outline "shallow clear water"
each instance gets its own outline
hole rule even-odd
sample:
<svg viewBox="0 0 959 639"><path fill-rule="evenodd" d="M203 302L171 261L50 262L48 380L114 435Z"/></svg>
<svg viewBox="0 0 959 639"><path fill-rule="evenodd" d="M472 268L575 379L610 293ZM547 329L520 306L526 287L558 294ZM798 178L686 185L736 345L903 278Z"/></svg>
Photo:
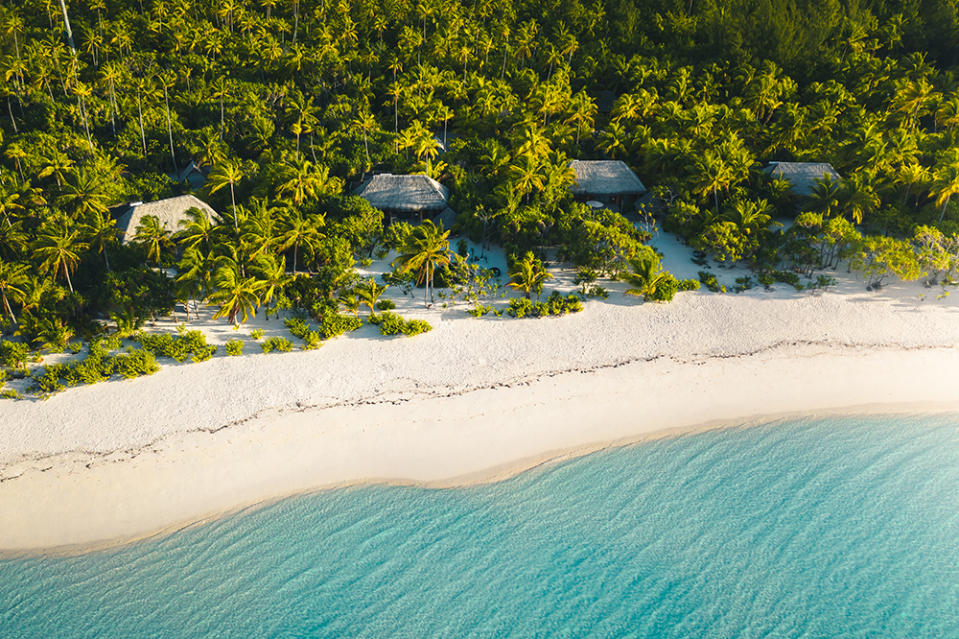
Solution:
<svg viewBox="0 0 959 639"><path fill-rule="evenodd" d="M685 637L959 637L959 416L924 418L852 418L778 423L754 428L713 431L599 453L492 485L452 490L376 486L338 490L288 500L153 541L84 556L0 561L0 637Z"/></svg>

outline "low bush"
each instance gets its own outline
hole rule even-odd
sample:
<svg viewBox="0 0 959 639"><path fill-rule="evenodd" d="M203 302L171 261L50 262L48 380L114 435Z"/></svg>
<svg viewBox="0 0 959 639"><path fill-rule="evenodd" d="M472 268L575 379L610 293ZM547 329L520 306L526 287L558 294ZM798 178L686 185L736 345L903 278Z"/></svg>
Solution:
<svg viewBox="0 0 959 639"><path fill-rule="evenodd" d="M392 312L387 311L375 315L371 315L369 319L370 323L379 326L380 333L384 335L392 335L403 334L408 336L412 336L432 330L432 326L427 322L423 320L407 320Z"/></svg>
<svg viewBox="0 0 959 639"><path fill-rule="evenodd" d="M509 307L505 312L515 318L534 317L543 317L553 315L559 315L581 311L583 307L580 298L572 294L563 297L558 291L554 291L545 302L541 301L535 301L523 298L515 298L510 300Z"/></svg>
<svg viewBox="0 0 959 639"><path fill-rule="evenodd" d="M276 336L278 337L271 337L265 340L261 345L261 347L264 353L268 353L273 351L282 352L290 352L294 344L285 338Z"/></svg>
<svg viewBox="0 0 959 639"><path fill-rule="evenodd" d="M394 301L389 299L384 299L376 302L375 308L380 311L385 311L395 309L396 305Z"/></svg>
<svg viewBox="0 0 959 639"><path fill-rule="evenodd" d="M228 356L237 356L242 355L243 345L243 341L239 339L231 339L225 343L225 351Z"/></svg>
<svg viewBox="0 0 959 639"><path fill-rule="evenodd" d="M207 345L205 334L197 330L188 331L181 325L178 329L178 335L173 335L168 333L152 334L141 331L134 335L133 339L139 342L143 348L151 352L156 356L169 357L179 362L183 362L189 357L195 362L209 360L216 351L216 346Z"/></svg>
<svg viewBox="0 0 959 639"><path fill-rule="evenodd" d="M3 366L11 368L20 369L26 368L26 364L30 355L29 347L26 343L7 340L0 340L0 362Z"/></svg>
<svg viewBox="0 0 959 639"><path fill-rule="evenodd" d="M679 291L695 291L700 289L700 283L698 280L690 279L684 279L679 282Z"/></svg>
<svg viewBox="0 0 959 639"><path fill-rule="evenodd" d="M720 286L719 282L714 274L707 271L699 271L698 274L699 280L710 292L724 292L724 287Z"/></svg>
<svg viewBox="0 0 959 639"><path fill-rule="evenodd" d="M255 329L250 331L250 337L255 340L259 340L264 334L264 330L262 329Z"/></svg>
<svg viewBox="0 0 959 639"><path fill-rule="evenodd" d="M735 279L736 284L735 291L737 293L744 292L753 288L755 284L750 276L742 276Z"/></svg>

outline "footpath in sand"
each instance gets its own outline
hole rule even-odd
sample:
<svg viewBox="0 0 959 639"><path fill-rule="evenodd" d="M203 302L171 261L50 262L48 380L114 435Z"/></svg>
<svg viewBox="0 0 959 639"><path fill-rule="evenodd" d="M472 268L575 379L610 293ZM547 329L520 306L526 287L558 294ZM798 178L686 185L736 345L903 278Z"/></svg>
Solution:
<svg viewBox="0 0 959 639"><path fill-rule="evenodd" d="M473 319L460 310L420 311L435 330L414 338L380 338L371 326L310 352L215 358L205 363L168 366L150 377L72 389L44 401L0 402L0 552L88 549L169 530L221 513L298 492L365 481L412 482L443 486L495 479L549 460L619 443L722 423L740 423L769 415L822 413L835 410L924 412L959 408L959 302L916 284L899 284L871 294L849 279L835 291L817 295L782 290L720 295L703 292L680 294L671 305L643 304L614 292L608 301L590 301L581 314L540 320Z"/></svg>

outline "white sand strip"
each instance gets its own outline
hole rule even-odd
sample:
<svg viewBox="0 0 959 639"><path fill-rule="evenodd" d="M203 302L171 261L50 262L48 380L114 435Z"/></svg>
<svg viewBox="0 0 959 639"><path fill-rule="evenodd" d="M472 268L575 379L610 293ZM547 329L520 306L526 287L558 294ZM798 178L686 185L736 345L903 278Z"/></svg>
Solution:
<svg viewBox="0 0 959 639"><path fill-rule="evenodd" d="M893 404L912 412L959 408L959 307L951 300L918 302L919 288L878 294L831 293L816 297L793 294L685 295L669 306L591 302L582 314L550 320L476 320L457 313L428 315L436 330L419 338L380 340L371 331L332 342L316 352L215 359L204 364L172 366L149 378L70 390L45 402L5 402L0 405L0 547L5 552L69 547L88 548L156 533L234 509L302 491L365 481L396 481L446 485L499 477L556 457L711 423L735 423L761 415L820 413L854 406L858 412L890 411Z"/></svg>

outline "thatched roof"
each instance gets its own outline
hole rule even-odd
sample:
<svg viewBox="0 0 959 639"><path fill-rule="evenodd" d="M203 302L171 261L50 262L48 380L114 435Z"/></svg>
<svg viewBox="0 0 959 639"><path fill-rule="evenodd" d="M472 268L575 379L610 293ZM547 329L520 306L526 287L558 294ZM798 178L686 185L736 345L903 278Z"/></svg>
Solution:
<svg viewBox="0 0 959 639"><path fill-rule="evenodd" d="M441 211L446 208L449 195L448 189L430 177L423 175L395 175L387 173L373 176L357 188L354 193L370 202L372 206L385 211L413 212L424 211Z"/></svg>
<svg viewBox="0 0 959 639"><path fill-rule="evenodd" d="M217 214L208 204L191 195L185 195L146 203L140 202L131 203L127 209L118 217L117 224L120 234L120 241L124 243L130 242L136 234L136 230L145 216L156 216L163 228L173 233L181 230L180 222L189 220L186 212L193 207L205 212L212 219Z"/></svg>
<svg viewBox="0 0 959 639"><path fill-rule="evenodd" d="M646 188L637 176L624 162L617 160L573 160L569 165L575 173L576 181L570 190L576 195L618 196L623 195L634 195L644 193Z"/></svg>
<svg viewBox="0 0 959 639"><path fill-rule="evenodd" d="M833 180L841 179L838 173L829 163L797 162L770 162L769 166L764 169L774 177L788 180L791 185L790 190L794 195L807 196L812 195L816 180L825 178L828 174Z"/></svg>

